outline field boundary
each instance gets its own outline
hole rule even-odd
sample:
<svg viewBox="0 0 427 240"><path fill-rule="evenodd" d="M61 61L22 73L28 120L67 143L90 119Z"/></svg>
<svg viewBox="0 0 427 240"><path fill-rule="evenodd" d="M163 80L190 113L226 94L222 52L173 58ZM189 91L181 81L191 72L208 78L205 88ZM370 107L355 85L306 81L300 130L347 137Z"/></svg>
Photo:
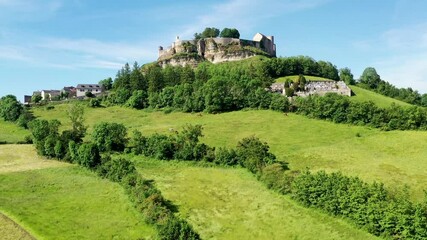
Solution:
<svg viewBox="0 0 427 240"><path fill-rule="evenodd" d="M19 228L29 239L34 239L34 240L38 239L42 239L43 238L36 235L26 224L22 223L15 218L10 214L6 213L8 212L0 208L0 218L2 218L6 219L6 221L10 222L15 226Z"/></svg>

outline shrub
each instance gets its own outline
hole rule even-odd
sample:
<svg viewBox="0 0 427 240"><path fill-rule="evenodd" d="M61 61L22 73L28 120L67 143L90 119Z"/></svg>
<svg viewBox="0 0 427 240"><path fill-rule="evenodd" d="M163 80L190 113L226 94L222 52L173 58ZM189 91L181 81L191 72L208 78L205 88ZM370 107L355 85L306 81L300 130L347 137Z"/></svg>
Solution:
<svg viewBox="0 0 427 240"><path fill-rule="evenodd" d="M147 141L146 146L144 150L144 155L153 157L157 159L164 160L172 159L174 155L175 150L174 148L173 139L172 138L165 135L155 134L146 139L148 140Z"/></svg>
<svg viewBox="0 0 427 240"><path fill-rule="evenodd" d="M102 123L95 125L94 130L92 134L92 138L94 142L98 147L100 151L104 152L105 151L123 151L127 142L127 132L126 128L123 124L102 122Z"/></svg>
<svg viewBox="0 0 427 240"><path fill-rule="evenodd" d="M121 158L117 159L109 159L105 161L104 160L102 164L98 169L98 174L112 181L117 182L121 182L123 178L124 178L128 175L136 173L136 169L133 163L125 159Z"/></svg>
<svg viewBox="0 0 427 240"><path fill-rule="evenodd" d="M175 217L170 217L166 223L166 224L162 225L159 229L158 235L159 239L172 240L193 240L200 239L200 237L198 233L194 231L192 227L185 221L179 219Z"/></svg>
<svg viewBox="0 0 427 240"><path fill-rule="evenodd" d="M77 153L77 163L89 169L93 169L98 166L101 162L101 158L98 147L95 144L91 143L84 143L79 146Z"/></svg>
<svg viewBox="0 0 427 240"><path fill-rule="evenodd" d="M221 147L215 150L215 158L214 163L221 165L226 165L230 166L237 165L238 163L238 159L236 151L233 149L228 150L228 149Z"/></svg>
<svg viewBox="0 0 427 240"><path fill-rule="evenodd" d="M263 143L256 137L252 136L252 137L245 138L239 142L237 146L236 151L240 164L249 170L253 173L257 173L261 171L266 165L274 163L276 156L269 152L269 147L267 143Z"/></svg>
<svg viewBox="0 0 427 240"><path fill-rule="evenodd" d="M89 102L89 106L93 108L100 107L101 105L101 99L97 98L91 98Z"/></svg>

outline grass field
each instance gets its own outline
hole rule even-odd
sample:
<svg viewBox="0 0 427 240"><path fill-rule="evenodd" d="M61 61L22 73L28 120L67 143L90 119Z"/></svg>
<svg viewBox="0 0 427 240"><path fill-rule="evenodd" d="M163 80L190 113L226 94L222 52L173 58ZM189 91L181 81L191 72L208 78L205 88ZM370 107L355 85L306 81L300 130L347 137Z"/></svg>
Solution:
<svg viewBox="0 0 427 240"><path fill-rule="evenodd" d="M388 107L393 103L400 106L412 106L412 105L399 100L398 100L378 94L368 90L352 85L350 87L355 95L350 98L354 101L362 102L365 101L372 101L378 105L380 107L384 107L382 108Z"/></svg>
<svg viewBox="0 0 427 240"><path fill-rule="evenodd" d="M375 239L374 237L360 230L356 230L353 226L342 220L328 216L315 210L301 207L287 197L275 193L269 190L245 169L238 168L234 169L228 168L207 168L192 166L188 163L178 162L164 162L146 159L141 157L134 157L139 169L145 177L154 179L157 187L161 190L164 196L178 206L180 215L186 218L201 235L202 239Z"/></svg>
<svg viewBox="0 0 427 240"><path fill-rule="evenodd" d="M25 137L26 136L30 134L30 132L29 131L19 127L15 124L11 122L6 122L2 120L0 120L0 142L5 143L16 143L19 141L23 141Z"/></svg>
<svg viewBox="0 0 427 240"><path fill-rule="evenodd" d="M112 108L86 109L86 120L90 132L93 125L101 121L124 123L129 128L129 133L135 128L148 135L157 132L169 133L170 129L179 130L186 124L203 124L205 136L202 140L212 146L221 146L234 147L238 141L247 136L254 135L269 143L272 151L280 160L289 162L292 169L305 169L335 171L339 170L349 175L357 175L368 181L380 181L391 187L407 185L411 187L413 199L421 199L423 192L427 185L427 131L396 131L386 132L365 127L352 126L311 119L293 114L286 114L270 111L243 111L218 114L188 114L179 112L167 114L160 112L139 111L120 107L110 107ZM60 105L52 110L36 110L35 114L43 118L59 118L67 127L69 123L64 113L65 105Z"/></svg>
<svg viewBox="0 0 427 240"><path fill-rule="evenodd" d="M74 165L41 159L37 157L31 145L0 145L0 211L11 217L20 225L34 236L41 239L138 239L152 236L156 233L153 228L144 224L142 217L131 205L120 185L98 178L95 174Z"/></svg>

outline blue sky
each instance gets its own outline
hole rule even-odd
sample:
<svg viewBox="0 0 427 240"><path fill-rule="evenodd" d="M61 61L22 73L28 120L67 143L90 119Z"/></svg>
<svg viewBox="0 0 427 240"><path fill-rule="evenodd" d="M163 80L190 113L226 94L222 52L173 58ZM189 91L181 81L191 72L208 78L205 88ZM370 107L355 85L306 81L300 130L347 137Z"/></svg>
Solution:
<svg viewBox="0 0 427 240"><path fill-rule="evenodd" d="M198 1L194 0L179 1L81 0L0 0L0 95L13 94L22 100L24 94L31 94L34 90L49 89L56 89L80 83L96 83L102 79L114 76L124 63L137 61L141 64L156 60L158 46L169 46L177 34L182 39L191 38L195 32L200 32L206 27L233 27L239 29L242 38L251 38L257 32L275 36L278 56L308 55L317 60L330 61L339 68L349 67L357 79L367 66L375 67L381 78L400 87L411 87L423 93L427 93L427 1L421 0L268 0L259 1L251 0Z"/></svg>

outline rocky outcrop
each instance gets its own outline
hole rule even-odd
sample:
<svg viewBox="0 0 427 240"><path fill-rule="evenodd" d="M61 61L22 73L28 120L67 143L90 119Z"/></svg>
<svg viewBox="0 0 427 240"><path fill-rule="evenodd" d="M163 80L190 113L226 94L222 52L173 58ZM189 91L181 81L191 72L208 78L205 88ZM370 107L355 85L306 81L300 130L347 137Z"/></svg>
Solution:
<svg viewBox="0 0 427 240"><path fill-rule="evenodd" d="M254 38L254 40L248 40L233 38L206 38L198 40L180 40L178 36L176 40L168 49L159 48L159 54L158 63L163 66L169 65L179 65L183 66L188 64L194 66L203 61L209 61L213 63L217 63L229 61L236 61L241 60L258 55L262 55L274 57L276 54L275 50L274 37L267 37L261 34L257 33Z"/></svg>

